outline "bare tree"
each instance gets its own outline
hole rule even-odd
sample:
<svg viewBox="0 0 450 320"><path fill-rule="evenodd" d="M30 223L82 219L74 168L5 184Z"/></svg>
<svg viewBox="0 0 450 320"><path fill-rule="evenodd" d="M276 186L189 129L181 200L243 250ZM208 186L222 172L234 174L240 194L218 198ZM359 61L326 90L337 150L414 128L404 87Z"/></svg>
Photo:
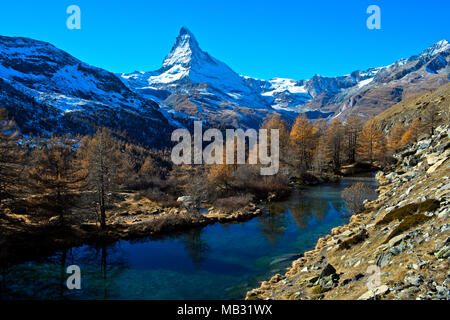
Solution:
<svg viewBox="0 0 450 320"><path fill-rule="evenodd" d="M124 157L121 153L117 142L112 136L111 131L105 128L99 128L92 138L88 137L82 141L82 145L79 150L82 165L85 170L86 180L89 187L93 189L96 196L96 204L99 215L100 225L103 231L106 227L106 202L107 194L115 190L118 186L121 174L126 166L124 164Z"/></svg>
<svg viewBox="0 0 450 320"><path fill-rule="evenodd" d="M423 127L426 128L431 136L434 135L435 128L437 127L438 123L439 111L436 105L428 105L426 109L424 111L422 115L423 119L422 120Z"/></svg>
<svg viewBox="0 0 450 320"><path fill-rule="evenodd" d="M73 191L78 187L83 178L78 174L79 170L76 161L75 140L65 137L54 137L45 141L33 149L31 160L27 171L29 184L33 191L47 196L51 199L53 210L59 213L59 221L62 226L64 223L64 218L67 212L75 202L77 197L75 196Z"/></svg>
<svg viewBox="0 0 450 320"><path fill-rule="evenodd" d="M24 153L18 144L19 134L14 121L8 120L5 109L0 109L0 202L8 198L12 198L15 191L17 191L20 180L20 175L23 169L24 165L23 157Z"/></svg>
<svg viewBox="0 0 450 320"><path fill-rule="evenodd" d="M347 188L342 191L342 198L344 199L346 206L351 212L356 213L361 213L364 209L364 200L374 200L377 196L375 190L366 184L362 183L363 182L358 182Z"/></svg>

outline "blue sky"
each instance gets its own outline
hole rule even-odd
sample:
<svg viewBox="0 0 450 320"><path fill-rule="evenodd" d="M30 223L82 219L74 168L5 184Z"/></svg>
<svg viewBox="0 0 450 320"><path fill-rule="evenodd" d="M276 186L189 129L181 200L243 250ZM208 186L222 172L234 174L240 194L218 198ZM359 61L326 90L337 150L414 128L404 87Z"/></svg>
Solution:
<svg viewBox="0 0 450 320"><path fill-rule="evenodd" d="M425 48L442 39L450 40L449 14L450 10L450 0L409 1L395 0L386 1L370 0L313 1L287 0L270 1L236 0L219 1L181 0L111 0L107 1L91 0L17 0L11 1L1 0L0 5L0 35L29 37L49 42L86 62L114 72L149 71L159 69L164 57L170 50L181 26L186 26L194 33L202 49L228 64L232 69L241 74L266 79L277 76L298 79L305 79L317 74L332 76L347 74L354 70L389 64L400 58L405 58L421 52ZM68 30L66 26L66 8L72 4L79 5L82 13L82 30ZM366 9L371 3L381 7L381 30L369 30L366 26Z"/></svg>

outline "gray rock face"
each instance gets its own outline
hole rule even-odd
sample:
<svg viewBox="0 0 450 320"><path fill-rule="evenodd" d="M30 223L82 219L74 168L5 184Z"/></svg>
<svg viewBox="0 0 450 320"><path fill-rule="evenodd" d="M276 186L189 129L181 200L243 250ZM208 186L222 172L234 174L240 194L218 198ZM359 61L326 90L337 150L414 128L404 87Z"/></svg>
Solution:
<svg viewBox="0 0 450 320"><path fill-rule="evenodd" d="M405 277L404 281L408 284L418 287L419 286L423 283L423 276L419 275L409 276Z"/></svg>
<svg viewBox="0 0 450 320"><path fill-rule="evenodd" d="M340 276L336 273L336 269L330 264L327 264L323 270L315 283L317 285L318 285L324 289L330 289L334 287L334 286L338 284Z"/></svg>
<svg viewBox="0 0 450 320"><path fill-rule="evenodd" d="M390 252L385 252L387 253L382 253L379 255L377 260L376 263L377 266L382 267L387 266L391 260L391 258L393 254Z"/></svg>

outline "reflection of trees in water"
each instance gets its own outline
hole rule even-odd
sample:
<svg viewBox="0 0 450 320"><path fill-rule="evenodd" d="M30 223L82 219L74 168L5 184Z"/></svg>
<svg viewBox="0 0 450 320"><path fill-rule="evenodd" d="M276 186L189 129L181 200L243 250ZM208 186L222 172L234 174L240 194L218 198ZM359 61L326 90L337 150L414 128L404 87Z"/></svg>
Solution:
<svg viewBox="0 0 450 320"><path fill-rule="evenodd" d="M329 203L323 199L318 197L316 197L311 200L311 209L313 212L315 216L318 221L323 221L327 214L328 214L330 207L329 208Z"/></svg>
<svg viewBox="0 0 450 320"><path fill-rule="evenodd" d="M305 198L300 194L296 199L296 200L288 204L288 207L297 226L301 231L307 228L310 220L313 218L318 221L323 221L327 215L331 212L335 211L342 212L343 208L343 202L338 198L333 198L329 201L325 200L330 197L324 194L317 195L317 196L311 195ZM330 191L322 191L326 193Z"/></svg>
<svg viewBox="0 0 450 320"><path fill-rule="evenodd" d="M206 242L202 238L202 234L203 230L200 228L196 228L180 236L180 242L183 244L186 251L193 263L196 267L200 267L205 259L206 254L210 248Z"/></svg>
<svg viewBox="0 0 450 320"><path fill-rule="evenodd" d="M115 292L120 292L118 280L124 269L128 268L125 251L120 246L120 242L113 245L98 244L100 245L88 247L88 251L84 256L80 265L89 265L89 286L82 289L87 290L83 294L92 297L98 297L102 299L108 299L110 291L113 296Z"/></svg>
<svg viewBox="0 0 450 320"><path fill-rule="evenodd" d="M295 223L300 230L302 230L306 229L308 222L314 213L311 210L311 208L310 199L307 200L303 198L298 198L298 200L294 203L289 204L289 209L291 213Z"/></svg>
<svg viewBox="0 0 450 320"><path fill-rule="evenodd" d="M273 245L280 241L284 234L287 227L287 222L285 214L286 210L286 207L284 203L274 203L269 206L269 214L264 216L258 217L258 224L262 235L269 243Z"/></svg>
<svg viewBox="0 0 450 320"><path fill-rule="evenodd" d="M8 268L3 264L1 264L0 269L0 300L5 300L7 297L7 288L6 281Z"/></svg>
<svg viewBox="0 0 450 320"><path fill-rule="evenodd" d="M0 297L4 299L61 299L83 297L102 299L107 298L108 290L115 291L113 286L123 270L127 266L125 256L119 246L115 245L111 246L101 245L93 246L61 250L51 257L44 258L33 262L10 266L2 266L1 271L0 291L1 293ZM66 273L67 267L72 264L77 265L81 268L81 290L69 290L65 284L70 274Z"/></svg>

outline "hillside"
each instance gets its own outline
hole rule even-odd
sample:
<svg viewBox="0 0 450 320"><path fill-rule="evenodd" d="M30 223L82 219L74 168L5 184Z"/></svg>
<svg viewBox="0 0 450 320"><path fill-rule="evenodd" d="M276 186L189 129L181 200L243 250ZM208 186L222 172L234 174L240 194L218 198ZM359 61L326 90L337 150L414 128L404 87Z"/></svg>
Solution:
<svg viewBox="0 0 450 320"><path fill-rule="evenodd" d="M22 134L30 136L48 136L52 134L85 134L93 132L97 126L105 126L119 133L125 133L125 137L132 141L155 146L167 145L171 125L159 110L159 106L152 100L143 98L126 87L113 73L87 64L48 43L26 38L0 36L0 106L7 109L10 117L13 117L19 126ZM166 134L157 136L160 132L166 132Z"/></svg>
<svg viewBox="0 0 450 320"><path fill-rule="evenodd" d="M365 204L365 211L351 217L349 225L334 228L330 234L318 240L316 247L294 262L285 275L277 274L267 281L262 282L260 287L247 293L247 299L433 299L450 299L449 265L450 249L450 184L449 180L450 154L449 126L440 126L431 138L422 140L397 155L397 164L377 173L376 177L379 185L377 199Z"/></svg>
<svg viewBox="0 0 450 320"><path fill-rule="evenodd" d="M437 122L442 123L448 123L450 120L450 83L448 83L435 90L410 96L387 110L383 112L376 117L382 127L385 131L389 131L396 123L400 122L406 125L410 125L415 118L423 118L431 109L436 108L438 115Z"/></svg>

